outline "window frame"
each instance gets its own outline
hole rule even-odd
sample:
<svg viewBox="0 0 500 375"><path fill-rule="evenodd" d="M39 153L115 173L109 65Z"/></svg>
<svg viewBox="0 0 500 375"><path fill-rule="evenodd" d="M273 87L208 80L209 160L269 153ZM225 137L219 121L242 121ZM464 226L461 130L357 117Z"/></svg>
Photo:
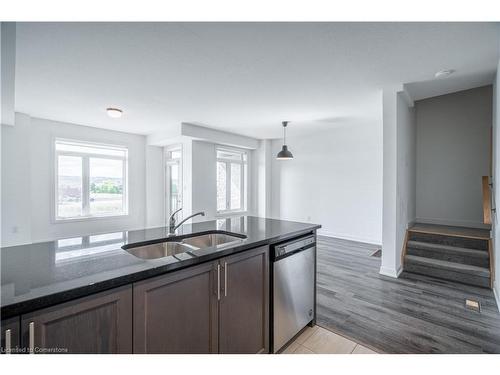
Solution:
<svg viewBox="0 0 500 375"><path fill-rule="evenodd" d="M215 147L216 171L217 171L217 163L222 162L226 163L226 208L222 210L219 210L216 203L216 216L225 216L235 214L240 214L248 212L248 205L249 187L248 183L249 163L249 152L245 149L233 148L225 146L217 146ZM241 206L237 209L230 209L231 191L231 163L240 164L241 168L240 179L240 198ZM237 160L226 158L218 158L218 151L234 153L242 155L241 160ZM216 173L216 187L217 185L217 172ZM217 194L215 198L217 199Z"/></svg>
<svg viewBox="0 0 500 375"><path fill-rule="evenodd" d="M111 144L56 137L53 137L53 163L54 167L53 190L52 217L54 223L63 223L79 221L89 221L103 219L127 217L129 213L128 168L128 147L123 145ZM123 191L122 198L123 211L119 214L114 213L110 214L90 214L90 158L95 158L115 160L122 160ZM82 157L82 216L78 216L65 218L58 216L59 170L59 155ZM124 156L103 155L101 154L88 152L66 151L57 150L57 142L86 146L94 148L113 149L124 151Z"/></svg>

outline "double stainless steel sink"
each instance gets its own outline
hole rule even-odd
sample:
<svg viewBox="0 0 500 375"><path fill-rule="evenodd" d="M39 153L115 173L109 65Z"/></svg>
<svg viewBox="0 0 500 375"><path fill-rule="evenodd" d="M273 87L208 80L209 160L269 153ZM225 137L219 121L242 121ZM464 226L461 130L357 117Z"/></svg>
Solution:
<svg viewBox="0 0 500 375"><path fill-rule="evenodd" d="M223 233L215 231L212 233L200 235L195 235L178 240L172 239L167 241L148 245L133 247L126 246L124 250L137 257L143 259L154 259L184 253L193 253L200 249L213 248L219 249L233 245L243 241L246 236L240 235Z"/></svg>

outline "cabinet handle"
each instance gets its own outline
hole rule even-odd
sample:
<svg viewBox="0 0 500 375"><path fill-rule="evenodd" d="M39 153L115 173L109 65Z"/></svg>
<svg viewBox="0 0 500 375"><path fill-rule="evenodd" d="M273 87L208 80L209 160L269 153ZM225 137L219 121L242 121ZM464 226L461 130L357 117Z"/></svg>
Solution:
<svg viewBox="0 0 500 375"><path fill-rule="evenodd" d="M6 354L10 354L11 352L11 329L7 329L5 332L5 352Z"/></svg>
<svg viewBox="0 0 500 375"><path fill-rule="evenodd" d="M220 264L217 264L217 299L220 300Z"/></svg>
<svg viewBox="0 0 500 375"><path fill-rule="evenodd" d="M227 297L227 262L225 262L224 265L224 296Z"/></svg>
<svg viewBox="0 0 500 375"><path fill-rule="evenodd" d="M30 354L34 354L35 342L35 324L34 322L30 322L29 325L29 346Z"/></svg>

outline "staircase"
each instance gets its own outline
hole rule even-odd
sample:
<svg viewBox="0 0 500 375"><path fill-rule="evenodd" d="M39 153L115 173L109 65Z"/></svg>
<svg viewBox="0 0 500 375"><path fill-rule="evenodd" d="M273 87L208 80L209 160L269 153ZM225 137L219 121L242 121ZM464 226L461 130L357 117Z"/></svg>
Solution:
<svg viewBox="0 0 500 375"><path fill-rule="evenodd" d="M491 255L490 246L490 233L488 229L477 229L425 224L416 224L407 230L407 238L404 256L404 272L420 274L471 285L489 288L491 287L491 276L490 259Z"/></svg>

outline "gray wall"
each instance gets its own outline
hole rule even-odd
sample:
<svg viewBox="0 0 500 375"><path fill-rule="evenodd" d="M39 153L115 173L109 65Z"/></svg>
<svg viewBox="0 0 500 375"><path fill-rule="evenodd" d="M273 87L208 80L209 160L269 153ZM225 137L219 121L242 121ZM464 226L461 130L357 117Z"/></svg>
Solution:
<svg viewBox="0 0 500 375"><path fill-rule="evenodd" d="M417 221L451 225L482 226L482 203L481 176L489 175L490 155L490 134L492 123L492 86L481 87L418 101L415 103L416 113L417 135L416 211Z"/></svg>

